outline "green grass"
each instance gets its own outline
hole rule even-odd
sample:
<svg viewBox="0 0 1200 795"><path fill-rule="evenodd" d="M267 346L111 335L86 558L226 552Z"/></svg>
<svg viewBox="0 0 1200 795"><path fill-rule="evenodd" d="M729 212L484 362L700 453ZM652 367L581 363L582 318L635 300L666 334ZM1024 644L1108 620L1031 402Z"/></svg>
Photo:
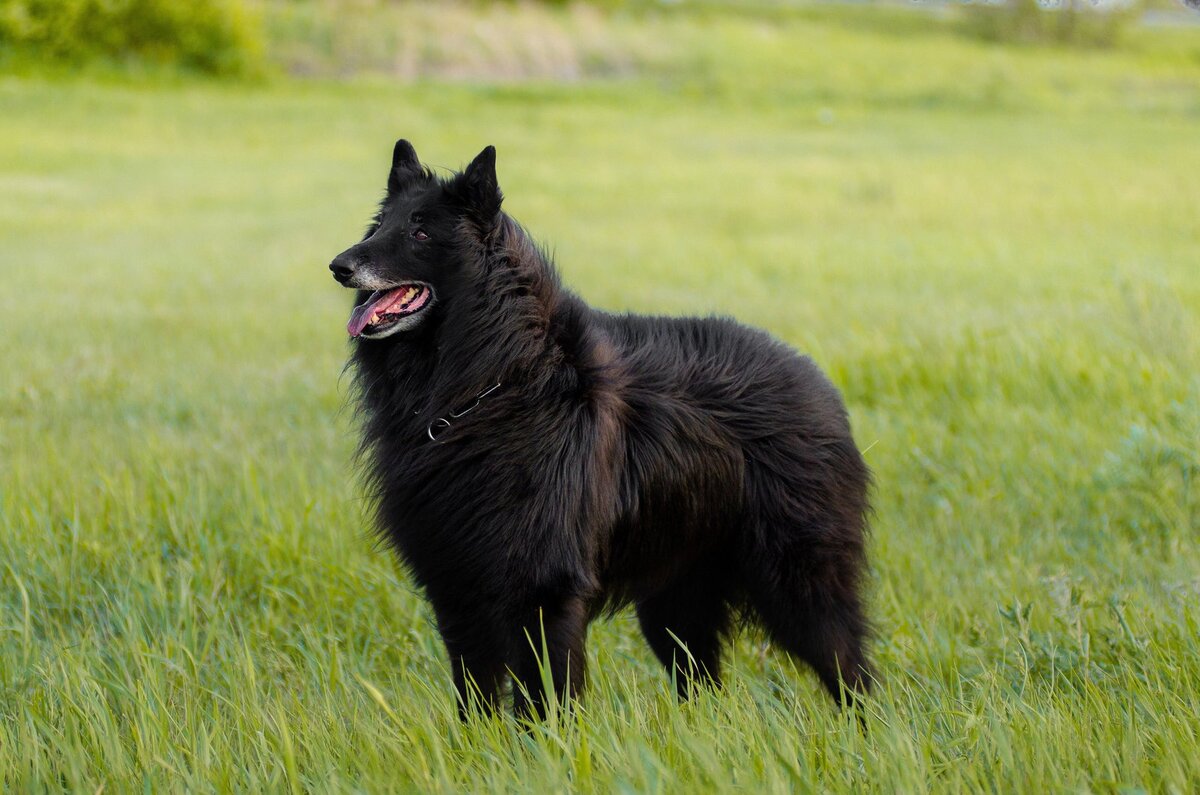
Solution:
<svg viewBox="0 0 1200 795"><path fill-rule="evenodd" d="M700 17L679 23L680 39L661 68L626 82L480 87L372 82L239 85L0 77L0 790L287 791L529 791L1194 791L1200 778L1200 204L1200 43L1187 31L1106 54L988 47L936 30L898 35L824 14L771 21ZM494 142L509 210L555 248L567 281L600 307L674 313L723 312L767 328L815 357L844 391L877 482L870 589L880 687L868 707L868 733L834 710L810 674L750 636L735 645L726 690L679 706L627 615L592 627L589 691L577 715L523 731L510 719L457 723L447 668L426 604L369 533L349 465L353 438L343 367L348 296L329 279L325 263L359 234L380 192L392 140L409 136L427 162L455 167Z"/></svg>

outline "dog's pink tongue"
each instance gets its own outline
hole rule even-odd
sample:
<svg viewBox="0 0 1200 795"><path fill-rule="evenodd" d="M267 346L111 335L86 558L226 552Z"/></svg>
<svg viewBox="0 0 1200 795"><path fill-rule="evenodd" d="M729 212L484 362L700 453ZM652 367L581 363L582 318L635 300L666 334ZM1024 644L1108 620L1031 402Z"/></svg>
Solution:
<svg viewBox="0 0 1200 795"><path fill-rule="evenodd" d="M365 301L360 305L354 308L347 325L347 331L351 337L358 337L370 322L374 309L387 295L389 291L376 291Z"/></svg>

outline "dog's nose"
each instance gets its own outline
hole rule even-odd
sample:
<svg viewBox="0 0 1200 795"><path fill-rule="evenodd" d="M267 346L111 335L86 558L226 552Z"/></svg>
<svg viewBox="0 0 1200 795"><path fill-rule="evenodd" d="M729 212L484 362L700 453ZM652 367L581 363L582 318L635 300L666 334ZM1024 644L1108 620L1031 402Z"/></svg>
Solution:
<svg viewBox="0 0 1200 795"><path fill-rule="evenodd" d="M329 268L337 281L344 284L353 276L356 264L355 258L344 253L337 257L330 263Z"/></svg>

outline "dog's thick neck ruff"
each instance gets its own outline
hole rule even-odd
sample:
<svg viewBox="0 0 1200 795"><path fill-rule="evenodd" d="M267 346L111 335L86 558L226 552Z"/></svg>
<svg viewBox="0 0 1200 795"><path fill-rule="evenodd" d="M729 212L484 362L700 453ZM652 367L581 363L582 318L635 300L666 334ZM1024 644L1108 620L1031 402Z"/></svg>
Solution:
<svg viewBox="0 0 1200 795"><path fill-rule="evenodd" d="M515 221L502 212L486 235L461 240L454 253L460 260L446 267L458 277L426 288L438 303L419 312L429 318L410 332L362 333L354 337L356 382L362 396L375 395L365 404L376 405L378 400L404 405L415 423L410 429L389 429L416 441L445 443L459 436L467 422L474 424L485 406L490 415L502 409L504 391L497 385L540 381L568 360L586 362L592 357L577 354L576 322L571 319L580 301L562 288L554 265ZM409 295L409 286L370 295L354 310L347 330L370 329L371 317L387 317L395 306L412 307L422 300L420 292Z"/></svg>

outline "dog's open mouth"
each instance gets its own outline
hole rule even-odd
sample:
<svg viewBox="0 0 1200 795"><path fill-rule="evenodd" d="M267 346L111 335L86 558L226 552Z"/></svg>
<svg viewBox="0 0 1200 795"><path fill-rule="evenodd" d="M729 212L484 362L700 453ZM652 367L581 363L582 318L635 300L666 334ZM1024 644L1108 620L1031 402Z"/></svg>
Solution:
<svg viewBox="0 0 1200 795"><path fill-rule="evenodd" d="M347 325L347 330L351 337L364 336L368 337L380 335L401 323L403 319L421 311L428 306L432 297L432 291L428 284L416 282L403 284L389 290L380 290L373 293L361 304L354 309Z"/></svg>

